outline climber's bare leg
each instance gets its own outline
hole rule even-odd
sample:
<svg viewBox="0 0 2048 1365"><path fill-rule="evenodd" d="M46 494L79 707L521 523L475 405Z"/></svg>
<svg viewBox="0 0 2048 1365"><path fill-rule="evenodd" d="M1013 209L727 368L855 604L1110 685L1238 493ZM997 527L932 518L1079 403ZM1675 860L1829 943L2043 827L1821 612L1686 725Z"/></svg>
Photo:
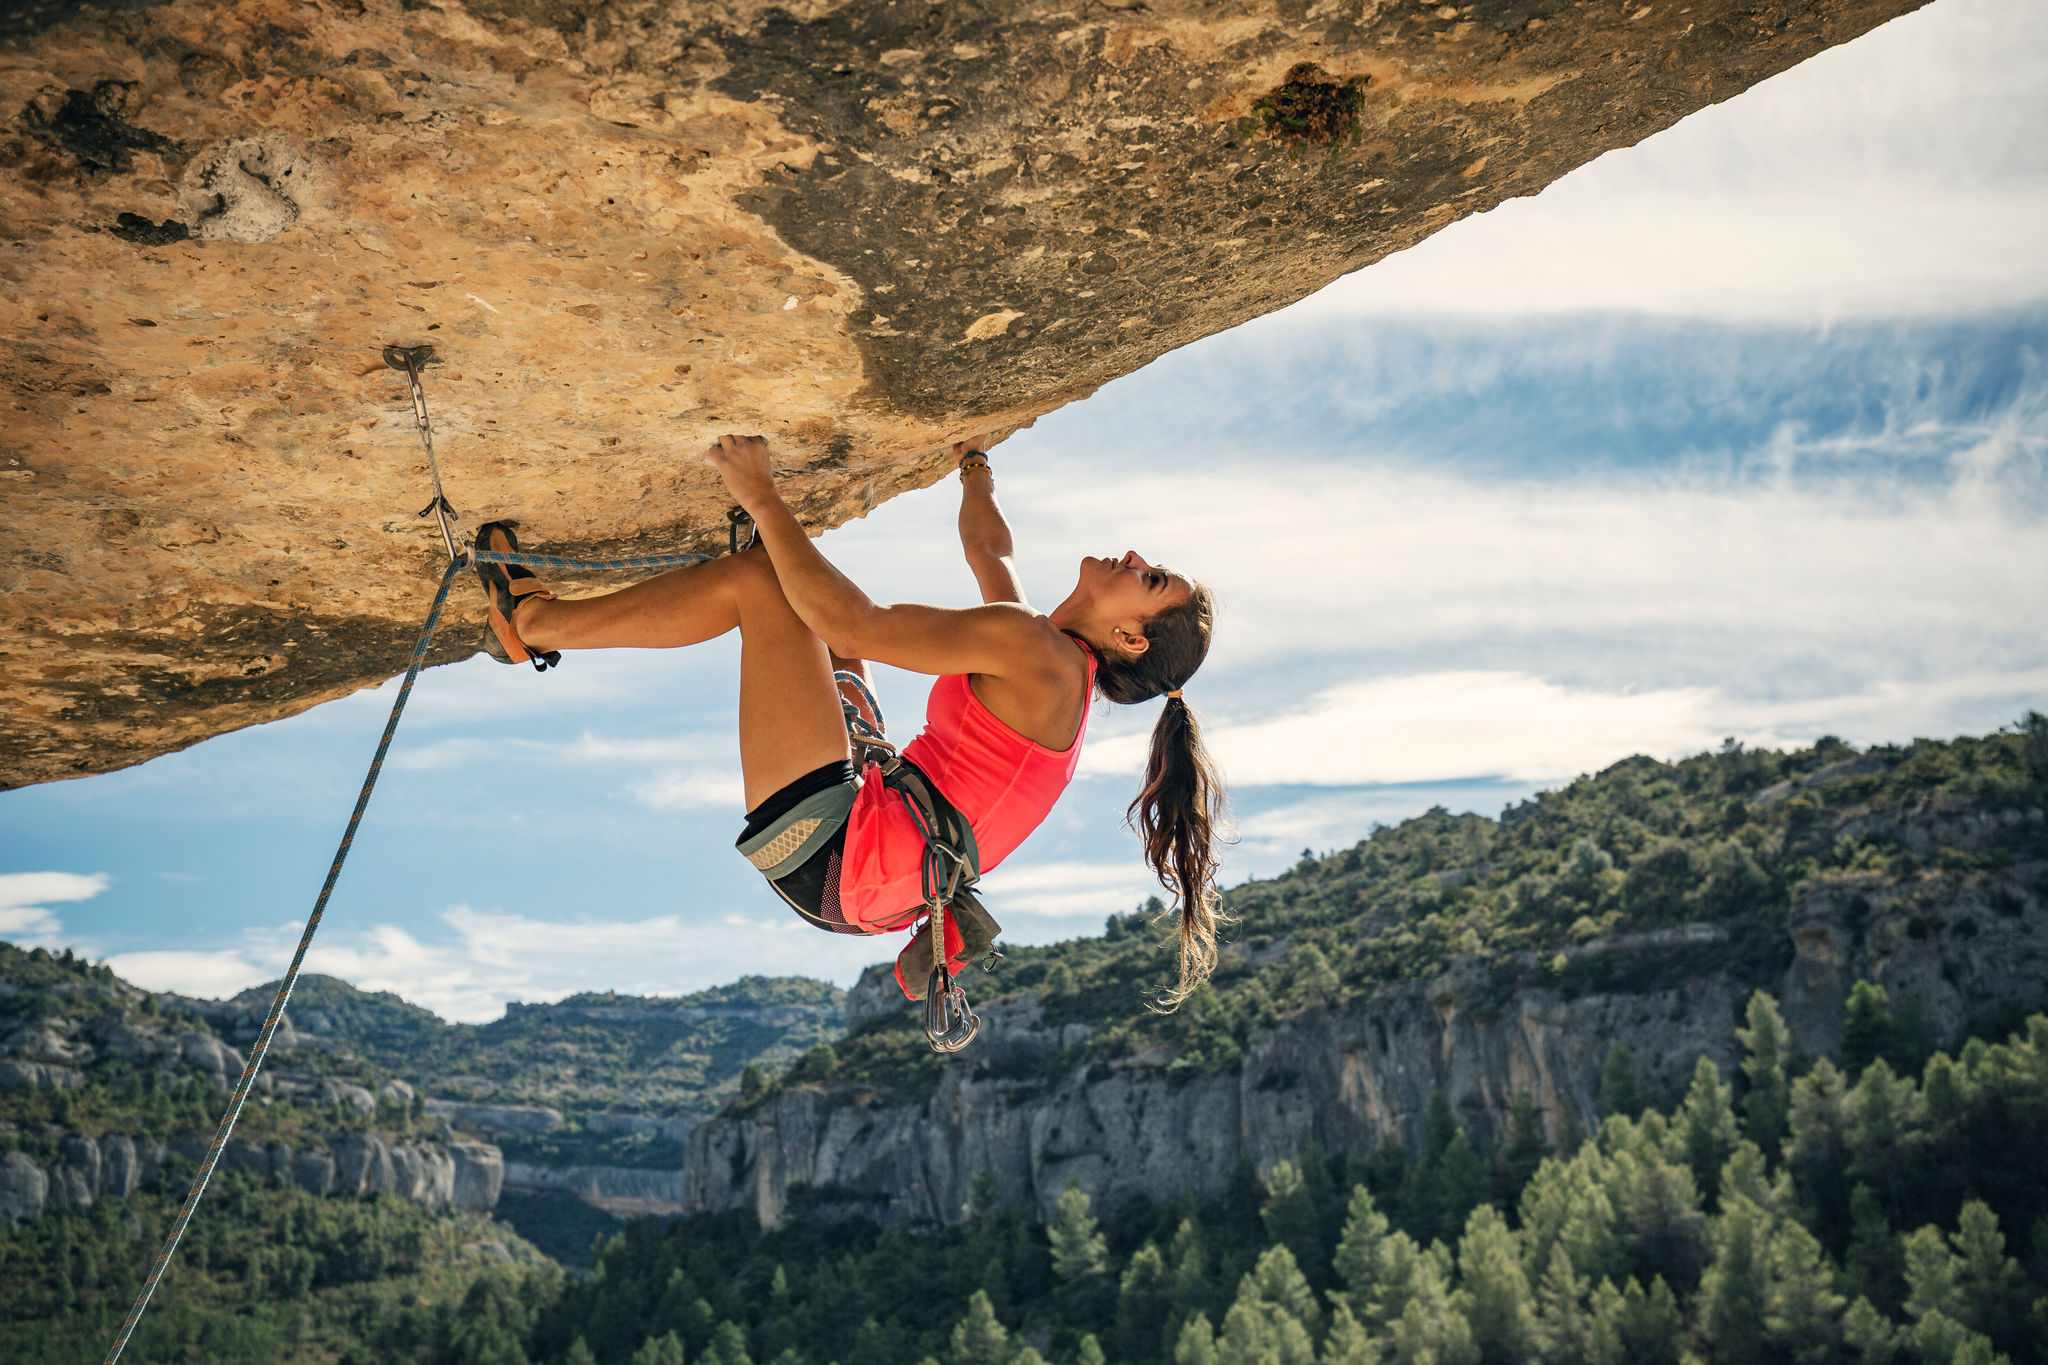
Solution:
<svg viewBox="0 0 2048 1365"><path fill-rule="evenodd" d="M523 641L536 650L618 647L676 647L711 639L737 627L741 634L739 737L746 805L750 811L796 778L850 754L829 652L789 606L764 550L759 549L675 571L619 591L592 598L528 602L519 608L515 624Z"/></svg>
<svg viewBox="0 0 2048 1365"><path fill-rule="evenodd" d="M717 637L739 626L739 599L750 574L758 571L749 560L766 561L765 551L754 551L679 568L622 589L589 597L543 600L528 597L516 609L513 623L523 643L538 651L625 647L650 648L682 647Z"/></svg>

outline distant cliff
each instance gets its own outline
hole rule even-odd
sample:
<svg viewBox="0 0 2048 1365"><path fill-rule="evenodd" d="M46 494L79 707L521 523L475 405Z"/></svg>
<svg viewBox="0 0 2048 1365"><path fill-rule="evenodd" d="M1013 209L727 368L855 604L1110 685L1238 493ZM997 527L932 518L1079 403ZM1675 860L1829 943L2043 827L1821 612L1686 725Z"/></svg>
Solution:
<svg viewBox="0 0 2048 1365"><path fill-rule="evenodd" d="M1632 1052L1644 1093L1675 1098L1702 1054L1733 1076L1739 1011L1752 989L1771 990L1808 1057L1836 1050L1845 996L1859 977L1884 984L1930 1039L1946 1042L2048 1005L2047 819L2048 725L1992 740L2011 761L1964 741L1855 755L1840 746L1786 756L1734 752L1667 766L1636 759L1488 822L1436 813L1231 896L1245 940L1230 951L1211 998L1174 1021L1134 1015L1133 985L1114 1014L1077 1020L1076 1002L1114 999L1095 981L1143 979L1118 967L1161 957L1133 923L1123 937L1016 954L1005 970L1051 982L991 999L975 1047L948 1061L917 1057L909 1016L884 969L871 970L847 1002L853 1033L837 1048L837 1080L786 1086L756 1107L694 1128L683 1176L689 1209L753 1207L772 1225L796 1197L829 1211L952 1223L965 1215L976 1178L989 1176L998 1199L1046 1218L1069 1181L1109 1208L1134 1197L1217 1196L1242 1159L1264 1171L1309 1147L1361 1153L1389 1133L1414 1147L1429 1096L1440 1090L1475 1136L1499 1135L1517 1093L1533 1097L1553 1137L1594 1128L1601 1069L1617 1044ZM1476 948L1406 968L1408 941L1432 934Z"/></svg>
<svg viewBox="0 0 2048 1365"><path fill-rule="evenodd" d="M739 1071L751 1061L777 1067L841 1028L843 991L809 980L752 978L673 1000L590 994L552 1005L511 1006L503 1019L482 1026L452 1025L398 998L318 976L303 978L220 1168L321 1195L391 1194L433 1209L488 1213L505 1190L565 1191L616 1214L679 1210L681 1144L691 1125L735 1092ZM143 991L80 959L0 945L0 1222L15 1223L127 1196L160 1177L174 1183L198 1162L267 1010L275 986L255 988L231 1000L200 1000Z"/></svg>
<svg viewBox="0 0 2048 1365"><path fill-rule="evenodd" d="M513 1010L491 1026L451 1026L405 1002L319 977L306 981L225 1165L322 1194L386 1191L438 1209L490 1210L504 1192L580 1201L615 1217L753 1207L772 1224L798 1199L832 1212L956 1221L984 1173L1003 1202L1044 1215L1070 1180L1101 1201L1216 1194L1241 1160L1264 1170L1303 1149L1363 1151L1390 1134L1413 1147L1430 1096L1441 1091L1477 1138L1497 1136L1517 1093L1531 1095L1554 1137L1595 1125L1602 1068L1621 1044L1646 1096L1673 1099L1703 1054L1732 1074L1735 1020L1751 990L1771 991L1806 1055L1833 1052L1848 990L1859 977L1881 983L1930 1043L1997 1031L2048 999L2048 721L2002 734L1858 753L1832 740L1793 754L1732 750L1667 764L1634 758L1489 819L1436 811L1226 896L1237 923L1214 984L1171 1017L1144 1007L1170 966L1161 927L1140 914L1112 917L1102 936L1013 951L994 976L972 978L983 1036L959 1058L934 1058L882 966L847 994L820 982L751 979L674 1001L601 995ZM208 1134L268 993L215 1003L149 995L84 962L0 946L0 1217L16 1220L129 1193ZM737 1084L749 1060L772 1078L758 1093Z"/></svg>

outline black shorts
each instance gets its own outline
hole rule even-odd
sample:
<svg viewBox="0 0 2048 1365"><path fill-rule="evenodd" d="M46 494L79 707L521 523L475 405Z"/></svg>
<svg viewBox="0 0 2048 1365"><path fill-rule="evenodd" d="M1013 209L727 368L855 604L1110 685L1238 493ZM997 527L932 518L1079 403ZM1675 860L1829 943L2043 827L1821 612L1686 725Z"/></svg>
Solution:
<svg viewBox="0 0 2048 1365"><path fill-rule="evenodd" d="M783 787L750 812L736 846L804 920L833 933L858 934L865 932L844 920L839 901L839 877L848 816L860 784L851 761L839 760L814 770Z"/></svg>

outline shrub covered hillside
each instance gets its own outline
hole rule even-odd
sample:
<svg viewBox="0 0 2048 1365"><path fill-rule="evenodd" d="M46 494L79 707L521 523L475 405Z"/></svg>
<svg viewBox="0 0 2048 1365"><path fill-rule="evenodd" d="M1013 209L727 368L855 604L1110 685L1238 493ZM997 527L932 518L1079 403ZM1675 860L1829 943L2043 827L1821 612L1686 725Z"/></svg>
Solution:
<svg viewBox="0 0 2048 1365"><path fill-rule="evenodd" d="M1438 1102L1417 1158L1391 1141L1361 1160L1304 1153L1260 1179L1242 1167L1216 1205L1131 1203L1098 1224L1082 1191L1069 1187L1049 1227L984 1205L963 1226L924 1234L796 1212L776 1231L762 1232L747 1212L633 1225L601 1249L595 1274L538 1311L515 1359L563 1365L1174 1365L1793 1365L2039 1365L2048 1353L2048 1023L2038 1015L2010 1040L1934 1056L1918 1074L1900 1074L1879 1054L1846 1071L1823 1059L1795 1077L1777 1004L1761 991L1749 1000L1739 1074L1725 1078L1704 1058L1684 1099L1668 1110L1620 1108L1591 1137L1551 1154L1528 1106L1497 1151L1481 1151ZM1859 991L1860 1027L1882 1053L1890 1022L1879 992Z"/></svg>
<svg viewBox="0 0 2048 1365"><path fill-rule="evenodd" d="M1230 1065L1254 1029L1302 1006L1357 995L1389 981L1433 977L1460 958L1483 966L1489 986L1460 1009L1483 1009L1527 983L1566 991L1642 990L1722 971L1746 987L1772 987L1792 959L1794 913L1816 898L1839 896L1857 917L1895 916L1915 938L1940 930L1919 907L1968 902L1951 929L1960 940L2048 901L2048 718L2033 716L1994 735L1857 750L1832 738L1793 752L1726 747L1670 764L1636 757L1505 811L1499 820L1435 810L1326 857L1306 854L1290 873L1228 890L1223 905L1236 922L1212 985L1171 1015L1146 1008L1171 975L1171 925L1157 922L1157 907L1110 919L1103 936L1014 951L994 975L971 979L976 1002L1037 994L1049 1024L1086 1023L1093 1031L1067 1062L1166 1046L1180 1070ZM908 1015L891 1015L833 1047L832 1067L841 1079L927 1084L938 1072ZM1940 1042L1966 1031L2011 1028L2016 1013L1951 1022Z"/></svg>
<svg viewBox="0 0 2048 1365"><path fill-rule="evenodd" d="M503 1226L478 1217L438 1215L390 1196L348 1201L266 1186L251 1175L230 1173L216 1178L124 1359L155 1365L273 1365L277 1362L490 1362L513 1360L534 1306L556 1297L562 1271ZM91 1209L54 1213L0 1234L0 1359L12 1365L88 1365L103 1358L176 1212L183 1185L174 1180L119 1201L100 1200Z"/></svg>

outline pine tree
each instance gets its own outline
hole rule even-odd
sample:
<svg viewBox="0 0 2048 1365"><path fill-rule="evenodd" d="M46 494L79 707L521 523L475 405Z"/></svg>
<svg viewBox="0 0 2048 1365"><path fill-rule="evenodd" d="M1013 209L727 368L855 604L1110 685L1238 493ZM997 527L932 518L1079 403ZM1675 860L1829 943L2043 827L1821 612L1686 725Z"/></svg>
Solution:
<svg viewBox="0 0 2048 1365"><path fill-rule="evenodd" d="M1902 1245L1907 1293L1904 1305L1907 1314L1917 1322L1931 1313L1939 1313L1958 1321L1963 1310L1958 1284L1961 1264L1951 1252L1939 1229L1929 1224L1907 1234Z"/></svg>
<svg viewBox="0 0 2048 1365"><path fill-rule="evenodd" d="M1817 1239L1795 1220L1781 1219L1771 1236L1763 1321L1766 1336L1781 1358L1802 1361L1830 1359L1841 1337L1840 1317L1845 1300L1834 1288L1834 1274Z"/></svg>
<svg viewBox="0 0 2048 1365"><path fill-rule="evenodd" d="M1402 1202L1411 1224L1424 1236L1449 1241L1457 1238L1469 1213L1486 1198L1488 1179L1486 1167L1461 1125L1457 1124L1445 1095L1433 1093L1425 1112L1422 1156L1410 1172Z"/></svg>
<svg viewBox="0 0 2048 1365"><path fill-rule="evenodd" d="M1871 1062L1888 1054L1893 1048L1894 1033L1888 995L1884 988L1866 980L1859 979L1852 987L1848 998L1840 1048L1842 1070L1853 1082Z"/></svg>
<svg viewBox="0 0 2048 1365"><path fill-rule="evenodd" d="M1601 1069L1596 1098L1596 1112L1603 1117L1616 1115L1633 1118L1640 1114L1644 1106L1637 1087L1635 1069L1631 1052L1624 1044L1616 1043L1611 1049Z"/></svg>
<svg viewBox="0 0 2048 1365"><path fill-rule="evenodd" d="M1165 1252L1169 1276L1169 1323L1183 1322L1190 1314L1213 1307L1208 1271L1209 1255L1201 1229L1192 1218L1183 1218Z"/></svg>
<svg viewBox="0 0 2048 1365"><path fill-rule="evenodd" d="M1588 1143L1567 1159L1544 1162L1525 1190L1521 1202L1521 1223L1533 1266L1547 1265L1551 1246L1564 1246L1576 1271L1590 1278L1620 1274L1622 1267L1619 1216L1609 1191L1611 1161L1596 1143ZM1616 1178L1611 1181L1619 1191L1622 1182Z"/></svg>
<svg viewBox="0 0 2048 1365"><path fill-rule="evenodd" d="M1386 1330L1401 1318L1410 1300L1420 1293L1428 1280L1433 1277L1441 1282L1448 1270L1439 1266L1435 1254L1418 1246L1405 1232L1396 1230L1386 1235L1380 1242L1371 1275L1369 1299L1359 1306L1361 1316L1376 1333Z"/></svg>
<svg viewBox="0 0 2048 1365"><path fill-rule="evenodd" d="M1288 1246L1300 1265L1319 1271L1322 1260L1321 1233L1322 1212L1299 1166L1284 1160L1275 1165L1268 1182L1268 1198L1261 1215L1269 1240Z"/></svg>
<svg viewBox="0 0 2048 1365"><path fill-rule="evenodd" d="M1812 1208L1808 1225L1829 1245L1841 1245L1849 1225L1846 1089L1840 1072L1824 1057L1793 1085L1788 1139L1785 1148L1786 1162L1803 1200Z"/></svg>
<svg viewBox="0 0 2048 1365"><path fill-rule="evenodd" d="M1395 1365L1480 1365L1480 1353L1473 1339L1471 1325L1448 1291L1447 1255L1439 1258L1440 1245L1416 1259L1412 1288L1397 1320L1389 1324L1389 1360Z"/></svg>
<svg viewBox="0 0 2048 1365"><path fill-rule="evenodd" d="M2004 1255L2005 1241L1995 1213L1981 1200L1971 1199L1963 1205L1952 1241L1958 1260L1957 1288L1963 1310L1959 1318L1964 1324L1997 1340L2010 1338L2018 1332L2026 1283L2017 1263Z"/></svg>
<svg viewBox="0 0 2048 1365"><path fill-rule="evenodd" d="M997 1319L987 1293L977 1290L969 1298L967 1311L951 1332L947 1359L950 1365L1009 1365L1012 1353L1008 1331Z"/></svg>
<svg viewBox="0 0 2048 1365"><path fill-rule="evenodd" d="M1575 1272L1569 1255L1561 1244L1553 1244L1536 1292L1536 1315L1537 1335L1543 1359L1556 1365L1567 1365L1588 1359L1592 1353L1593 1315L1586 1307L1587 1281Z"/></svg>
<svg viewBox="0 0 2048 1365"><path fill-rule="evenodd" d="M1106 1357L1096 1336L1091 1333L1084 1333L1080 1339L1073 1365L1106 1365Z"/></svg>
<svg viewBox="0 0 2048 1365"><path fill-rule="evenodd" d="M1314 1350L1311 1336L1294 1317L1275 1306L1261 1301L1250 1274L1241 1283L1240 1293L1226 1314L1223 1331L1217 1336L1215 1347L1217 1365L1314 1365Z"/></svg>
<svg viewBox="0 0 2048 1365"><path fill-rule="evenodd" d="M1718 1185L1721 1199L1739 1194L1774 1215L1788 1213L1794 1201L1789 1177L1781 1173L1775 1180L1770 1176L1763 1153L1752 1140L1745 1138L1739 1142L1722 1169Z"/></svg>
<svg viewBox="0 0 2048 1365"><path fill-rule="evenodd" d="M1901 1332L1866 1298L1858 1297L1843 1318L1843 1339L1857 1365L1890 1365L1897 1359L1901 1343Z"/></svg>
<svg viewBox="0 0 2048 1365"><path fill-rule="evenodd" d="M659 1338L648 1336L631 1357L631 1365L684 1365L684 1348L676 1332L671 1331ZM585 1358L591 1358L587 1345L583 1347ZM583 1342L579 1336L577 1343Z"/></svg>
<svg viewBox="0 0 2048 1365"><path fill-rule="evenodd" d="M754 1365L748 1350L745 1328L740 1325L729 1321L720 1321L714 1329L702 1365Z"/></svg>
<svg viewBox="0 0 2048 1365"><path fill-rule="evenodd" d="M1622 1365L1625 1358L1623 1340L1623 1322L1627 1304L1625 1296L1609 1279L1603 1278L1593 1289L1588 1298L1588 1326L1586 1346L1582 1356L1551 1355L1546 1357L1547 1365L1574 1365L1581 1360L1587 1365Z"/></svg>
<svg viewBox="0 0 2048 1365"><path fill-rule="evenodd" d="M1340 1285L1355 1312L1368 1315L1374 1291L1381 1245L1389 1230L1389 1220L1380 1211L1370 1191L1361 1183L1352 1188L1343 1231L1333 1258L1333 1266Z"/></svg>
<svg viewBox="0 0 2048 1365"><path fill-rule="evenodd" d="M597 1365L596 1359L583 1336L579 1335L574 1338L565 1358L565 1365Z"/></svg>
<svg viewBox="0 0 2048 1365"><path fill-rule="evenodd" d="M1116 1342L1119 1347L1119 1358L1124 1361L1147 1361L1165 1345L1162 1338L1171 1304L1170 1285L1164 1256L1154 1242L1147 1241L1134 1253L1120 1280L1116 1314Z"/></svg>
<svg viewBox="0 0 2048 1365"><path fill-rule="evenodd" d="M1623 1359L1634 1365L1676 1365L1680 1361L1686 1321L1674 1294L1661 1276L1654 1278L1647 1292L1635 1277L1630 1277L1623 1293L1618 1321Z"/></svg>
<svg viewBox="0 0 2048 1365"><path fill-rule="evenodd" d="M1175 1345L1173 1356L1174 1365L1217 1365L1217 1353L1213 1329L1206 1314L1197 1312L1183 1324Z"/></svg>
<svg viewBox="0 0 2048 1365"><path fill-rule="evenodd" d="M1720 1361L1743 1362L1761 1359L1768 1250L1767 1215L1743 1197L1732 1198L1712 1224L1713 1259L1702 1279L1698 1295L1700 1332Z"/></svg>
<svg viewBox="0 0 2048 1365"><path fill-rule="evenodd" d="M1107 1247L1096 1220L1089 1216L1090 1198L1076 1183L1070 1183L1058 1199L1054 1221L1046 1227L1051 1249L1054 1273L1062 1282L1071 1283L1104 1273L1107 1267Z"/></svg>
<svg viewBox="0 0 2048 1365"><path fill-rule="evenodd" d="M1472 1212L1459 1246L1458 1261L1461 1280L1460 1305L1482 1357L1486 1362L1520 1362L1534 1359L1537 1338L1534 1308L1525 1271L1522 1266L1519 1240L1492 1205L1481 1205Z"/></svg>
<svg viewBox="0 0 2048 1365"><path fill-rule="evenodd" d="M1745 1053L1740 1067L1749 1087L1743 1101L1744 1132L1768 1157L1776 1154L1784 1137L1789 1111L1789 1087L1787 1070L1790 1051L1790 1036L1774 998L1760 989L1751 996L1745 1011L1746 1026L1736 1030Z"/></svg>
<svg viewBox="0 0 2048 1365"><path fill-rule="evenodd" d="M1285 1245L1275 1245L1262 1253L1254 1267L1241 1284L1240 1296L1248 1286L1260 1303L1292 1318L1311 1336L1320 1334L1321 1314L1316 1297L1292 1252Z"/></svg>
<svg viewBox="0 0 2048 1365"><path fill-rule="evenodd" d="M1500 1151L1497 1202L1502 1209L1513 1209L1529 1181L1548 1153L1548 1145L1541 1116L1531 1095L1519 1090L1512 1101L1506 1138Z"/></svg>
<svg viewBox="0 0 2048 1365"><path fill-rule="evenodd" d="M1873 1190L1861 1181L1854 1186L1850 1200L1851 1237L1843 1258L1844 1282L1847 1288L1886 1310L1896 1310L1901 1304L1903 1264L1900 1241Z"/></svg>
<svg viewBox="0 0 2048 1365"><path fill-rule="evenodd" d="M1710 1058L1698 1057L1693 1080L1677 1116L1676 1126L1696 1187L1709 1207L1717 1204L1720 1171L1735 1149L1739 1134L1729 1087L1721 1081L1719 1070Z"/></svg>
<svg viewBox="0 0 2048 1365"><path fill-rule="evenodd" d="M1334 1297L1330 1324L1319 1358L1319 1365L1376 1365L1380 1354L1366 1330L1342 1298Z"/></svg>

